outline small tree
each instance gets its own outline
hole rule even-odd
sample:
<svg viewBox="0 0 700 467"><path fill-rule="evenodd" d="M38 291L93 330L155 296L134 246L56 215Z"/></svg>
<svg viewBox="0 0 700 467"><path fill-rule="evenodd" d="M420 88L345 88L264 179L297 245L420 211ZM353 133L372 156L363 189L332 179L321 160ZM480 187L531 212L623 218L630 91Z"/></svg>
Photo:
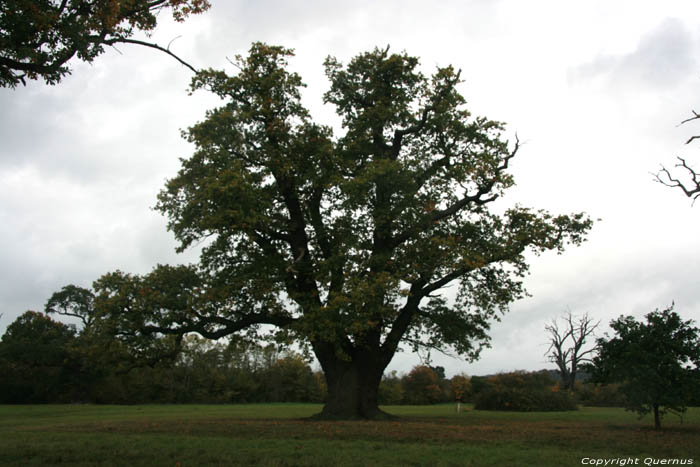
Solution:
<svg viewBox="0 0 700 467"><path fill-rule="evenodd" d="M466 402L471 398L472 394L472 389L470 377L465 374L460 374L452 377L450 381L450 386L453 397L454 400L458 402Z"/></svg>
<svg viewBox="0 0 700 467"><path fill-rule="evenodd" d="M582 363L591 361L588 356L593 353L595 348L584 349L587 338L592 335L600 323L595 322L586 314L576 320L570 312L564 319L564 326L561 330L558 322L555 318L551 324L546 325L545 329L550 335L550 345L546 353L550 361L556 364L562 381L561 389L573 391L578 369Z"/></svg>
<svg viewBox="0 0 700 467"><path fill-rule="evenodd" d="M593 360L594 380L601 382L621 382L620 390L626 397L627 409L636 411L641 416L653 411L655 429L661 429L661 417L667 412L682 414L686 409L688 403L700 388L700 330L692 325L693 321L682 321L679 315L673 311L673 305L662 311L657 310L646 315L646 323L638 322L631 316L622 316L610 323L617 336L611 338L607 337L598 339L598 354Z"/></svg>
<svg viewBox="0 0 700 467"><path fill-rule="evenodd" d="M49 0L9 0L0 2L0 87L15 87L19 84L26 84L26 79L43 79L49 84L57 83L70 72L67 62L76 56L83 61L90 62L104 51L104 47L122 43L135 44L157 49L170 55L194 71L196 70L174 54L167 47L131 38L138 31L150 32L156 28L158 12L169 7L175 20L181 21L190 14L198 14L209 8L209 2L204 0L64 0L60 2Z"/></svg>
<svg viewBox="0 0 700 467"><path fill-rule="evenodd" d="M0 342L0 403L28 403L69 402L75 385L81 383L77 380L79 365L71 352L75 341L75 330L71 327L53 320L47 315L33 311L27 311L8 326Z"/></svg>
<svg viewBox="0 0 700 467"><path fill-rule="evenodd" d="M441 399L442 393L438 381L438 376L430 366L420 365L414 367L408 375L403 379L404 395L404 403L421 405L438 403Z"/></svg>

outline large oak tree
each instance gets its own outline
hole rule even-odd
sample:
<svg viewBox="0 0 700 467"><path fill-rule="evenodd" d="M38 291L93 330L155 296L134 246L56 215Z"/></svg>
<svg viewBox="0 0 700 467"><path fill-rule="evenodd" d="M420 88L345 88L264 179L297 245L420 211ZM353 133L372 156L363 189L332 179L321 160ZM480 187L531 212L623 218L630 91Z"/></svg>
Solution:
<svg viewBox="0 0 700 467"><path fill-rule="evenodd" d="M226 336L274 334L279 339L294 339L310 347L320 363L328 384L328 400L320 416L328 418L373 418L383 416L376 402L381 377L401 343L450 350L474 359L488 340L489 323L525 292L521 281L528 270L526 251L561 250L566 243L580 244L592 223L585 214L555 216L519 206L488 210L514 181L507 169L519 146L502 139L503 124L480 117L472 117L457 89L461 74L452 67L437 68L431 77L420 73L418 58L377 49L357 56L346 65L331 57L324 62L331 89L323 96L342 119L342 131L336 137L330 127L315 123L301 101L302 78L286 68L290 49L255 43L247 57L237 57L238 72L233 76L214 70L200 71L193 80L193 90L204 88L218 95L224 103L184 133L197 149L160 194L157 209L165 214L182 250L204 242L200 265L187 267L160 266L144 277L115 273L110 278L130 286L96 290L96 304L142 336L197 334L214 339Z"/></svg>

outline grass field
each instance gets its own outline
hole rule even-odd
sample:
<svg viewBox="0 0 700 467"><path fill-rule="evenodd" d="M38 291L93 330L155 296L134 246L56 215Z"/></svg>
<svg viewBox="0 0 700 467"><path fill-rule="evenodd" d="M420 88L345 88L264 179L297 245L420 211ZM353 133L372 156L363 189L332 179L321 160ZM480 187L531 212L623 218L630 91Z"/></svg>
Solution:
<svg viewBox="0 0 700 467"><path fill-rule="evenodd" d="M654 432L651 418L639 419L633 414L620 409L583 408L576 412L546 413L519 413L468 411L457 415L454 405L383 407L401 419L390 421L317 422L305 419L320 410L320 406L311 404L268 404L264 405L170 405L134 406L56 405L34 406L0 406L0 466L57 465L175 466L230 465L296 466L367 466L378 465L413 466L454 465L560 466L591 465L608 460L608 465L689 465L700 465L700 408L689 409L682 423L671 415L665 418L663 432Z"/></svg>

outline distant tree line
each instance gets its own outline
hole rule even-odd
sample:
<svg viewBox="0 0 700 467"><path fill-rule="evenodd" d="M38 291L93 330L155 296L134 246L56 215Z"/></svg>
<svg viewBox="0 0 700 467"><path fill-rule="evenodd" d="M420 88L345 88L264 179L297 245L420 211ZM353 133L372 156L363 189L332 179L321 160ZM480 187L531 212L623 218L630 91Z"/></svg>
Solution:
<svg viewBox="0 0 700 467"><path fill-rule="evenodd" d="M172 354L170 343L164 341L158 358L145 352L136 358L138 349L128 348L117 337L98 332L98 323L74 308L73 316L82 320L82 329L53 320L48 314L31 311L26 312L9 325L0 342L0 403L100 403L123 404L154 403L243 403L266 402L323 402L328 392L322 371L314 371L305 357L298 352L282 349L276 345L242 341L213 341L193 335L186 336ZM420 365L406 375L388 374L381 383L380 396L381 404L432 404L464 399L470 394L468 377L461 375L446 380L444 368Z"/></svg>
<svg viewBox="0 0 700 467"><path fill-rule="evenodd" d="M146 403L322 402L325 394L325 384L321 373L314 372L302 355L293 351L282 351L276 346L245 342L212 342L192 335L185 337L176 354L153 361L147 359L137 360L115 340L81 331L54 320L46 314L28 311L9 326L0 341L0 403L62 403L81 402L125 404Z"/></svg>
<svg viewBox="0 0 700 467"><path fill-rule="evenodd" d="M165 336L158 355L128 347L125 340L99 332L98 321L88 319L77 309L71 309L72 314L84 323L80 330L52 319L48 314L28 311L11 323L0 341L0 403L100 403L123 404L156 403L207 403L324 402L327 395L326 383L322 372L314 370L301 353L250 341L213 341L189 334L174 348ZM417 365L408 374L388 373L382 378L378 396L380 405L414 404L419 405L455 402L472 403L477 410L533 411L575 410L578 404L593 406L630 407L634 404L634 387L629 379L624 383L601 384L592 366L582 372L572 388L563 380L558 370L522 371L486 376L456 375L448 379L440 366ZM690 406L700 405L700 392L696 392L686 400Z"/></svg>
<svg viewBox="0 0 700 467"><path fill-rule="evenodd" d="M90 320L76 308L72 313L84 323L80 330L52 319L48 314L28 311L11 323L0 341L0 403L104 403L125 404L148 403L241 403L264 402L324 402L326 395L326 384L322 373L314 370L299 352L280 349L277 345L242 341L212 341L193 335L185 336L174 352L170 342L163 341L157 358L151 353L128 347L124 341L99 331L98 321ZM433 404L459 401L472 403L484 388L497 387L492 377L469 377L463 374L446 379L444 367L420 365L403 375L392 372L384 376L380 385L379 400L384 405L409 404ZM545 372L538 377L543 386L554 387L556 381ZM109 327L102 323L102 329Z"/></svg>

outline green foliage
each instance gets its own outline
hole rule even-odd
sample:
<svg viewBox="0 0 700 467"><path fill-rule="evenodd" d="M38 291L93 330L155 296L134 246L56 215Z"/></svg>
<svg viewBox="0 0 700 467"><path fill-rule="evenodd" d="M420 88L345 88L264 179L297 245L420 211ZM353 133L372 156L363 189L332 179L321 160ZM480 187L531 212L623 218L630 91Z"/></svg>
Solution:
<svg viewBox="0 0 700 467"><path fill-rule="evenodd" d="M377 49L354 57L346 66L330 56L324 64L331 85L323 101L335 107L344 124L341 134L335 136L330 127L313 122L301 99L302 78L287 69L292 50L255 42L246 57L236 56L237 74L208 69L195 74L191 90L206 89L220 97L223 103L183 134L197 149L159 195L156 209L165 214L182 250L206 240L198 266L159 266L142 277L115 271L95 281L94 308L118 339L140 358L176 347L184 335L195 333L212 340L232 335L283 342L295 341L314 352L324 371L336 416L377 416L376 394L384 370L403 341L417 348L449 348L473 360L488 343L488 327L513 301L526 295L521 281L528 271L526 252L562 251L566 244L581 244L593 223L584 213L557 216L516 205L498 215L487 208L515 183L507 169L519 146L503 139L504 124L481 117L472 117L458 91L460 73L451 67L437 68L431 77L420 72L418 58ZM457 298L449 300L438 291L451 284L457 285ZM360 401L364 408L339 407L345 402ZM441 394L450 391L444 381Z"/></svg>
<svg viewBox="0 0 700 467"><path fill-rule="evenodd" d="M431 78L419 72L417 58L376 49L353 58L346 67L332 57L324 63L331 86L324 98L343 119L344 133L336 138L329 127L312 122L300 99L301 77L286 70L290 49L255 43L247 57L237 57L238 75L230 76L221 71L206 70L194 77L192 89L206 88L225 100L222 106L208 112L205 120L188 129L184 136L198 148L160 194L157 209L166 214L182 250L206 238L212 239L201 255L200 272L222 299L216 315L184 315L177 325L159 326L159 331L176 333L186 329L235 333L256 324L272 324L311 344L323 366L338 355L352 356L362 347L381 355L382 369L390 360L400 341L407 338L418 346L451 347L474 359L487 341L488 321L525 293L520 280L527 271L524 251L561 250L566 242L580 244L592 223L585 215L555 216L517 206L498 216L484 208L514 183L506 168L515 151L501 137L503 124L483 118L472 118L456 88L461 78L452 67L438 68ZM462 286L454 304L432 293L454 281Z"/></svg>
<svg viewBox="0 0 700 467"><path fill-rule="evenodd" d="M606 384L590 383L582 384L577 382L575 391L577 400L584 405L594 407L623 407L627 406L625 396L620 390L620 384Z"/></svg>
<svg viewBox="0 0 700 467"><path fill-rule="evenodd" d="M0 403L11 403L62 402L71 401L76 380L78 363L70 351L75 340L75 329L50 319L47 315L28 310L9 325L0 342Z"/></svg>
<svg viewBox="0 0 700 467"><path fill-rule="evenodd" d="M321 402L324 398L318 379L307 363L300 355L290 354L276 360L266 371L264 377L263 389L265 393L264 400L284 402Z"/></svg>
<svg viewBox="0 0 700 467"><path fill-rule="evenodd" d="M661 417L667 412L682 414L700 389L700 330L692 325L693 321L683 321L672 306L661 311L656 310L646 315L646 322L638 322L631 316L623 316L611 322L611 327L617 335L598 339L598 354L593 361L593 377L596 382L621 383L619 390L625 395L627 409L636 411L640 416L654 412L655 426L659 430Z"/></svg>
<svg viewBox="0 0 700 467"><path fill-rule="evenodd" d="M404 402L404 388L402 378L398 376L396 371L392 371L390 374L383 377L379 387L378 402L383 405L398 405Z"/></svg>
<svg viewBox="0 0 700 467"><path fill-rule="evenodd" d="M522 411L526 412L535 411L558 411L577 410L577 405L569 391L561 391L548 372L527 373L523 372L516 372L496 375L488 378L488 382L475 396L475 409L484 410Z"/></svg>
<svg viewBox="0 0 700 467"><path fill-rule="evenodd" d="M201 13L209 8L209 2L204 0L67 0L60 2L49 0L3 0L0 4L0 87L15 87L26 80L43 78L48 84L55 84L71 71L66 64L73 56L89 63L104 51L104 46L119 43L137 43L153 47L154 45L130 39L137 31L151 32L156 28L158 12L169 7L175 20L181 21L189 15Z"/></svg>
<svg viewBox="0 0 700 467"><path fill-rule="evenodd" d="M484 376L478 376L476 375L472 377L471 376L470 381L472 389L472 393L474 396L476 395L488 387L488 377Z"/></svg>
<svg viewBox="0 0 700 467"><path fill-rule="evenodd" d="M92 319L92 328L84 327L77 335L74 329L52 320L46 315L28 311L10 325L0 344L0 370L4 376L0 380L0 403L87 402L121 404L156 403L320 402L325 398L325 385L319 374L313 372L301 355L293 352L282 353L275 347L239 342L226 344L186 335L176 359L161 359L156 362L136 359L120 341L94 332L100 319ZM79 288L65 288L48 302L55 304L59 296L68 289L74 292Z"/></svg>
<svg viewBox="0 0 700 467"><path fill-rule="evenodd" d="M465 375L456 375L450 380L445 379L443 367L433 367L422 365L417 365L408 374L400 376L394 371L383 377L379 387L379 403L383 405L411 405L418 404L425 405L458 401L465 402L470 400L472 394L470 378Z"/></svg>
<svg viewBox="0 0 700 467"><path fill-rule="evenodd" d="M470 401L473 394L473 390L471 380L468 376L464 374L456 375L450 380L451 398L452 401L465 402Z"/></svg>
<svg viewBox="0 0 700 467"><path fill-rule="evenodd" d="M442 401L442 393L438 381L438 377L434 371L428 366L422 365L414 367L404 380L403 384L404 390L404 403L415 405L433 404Z"/></svg>

